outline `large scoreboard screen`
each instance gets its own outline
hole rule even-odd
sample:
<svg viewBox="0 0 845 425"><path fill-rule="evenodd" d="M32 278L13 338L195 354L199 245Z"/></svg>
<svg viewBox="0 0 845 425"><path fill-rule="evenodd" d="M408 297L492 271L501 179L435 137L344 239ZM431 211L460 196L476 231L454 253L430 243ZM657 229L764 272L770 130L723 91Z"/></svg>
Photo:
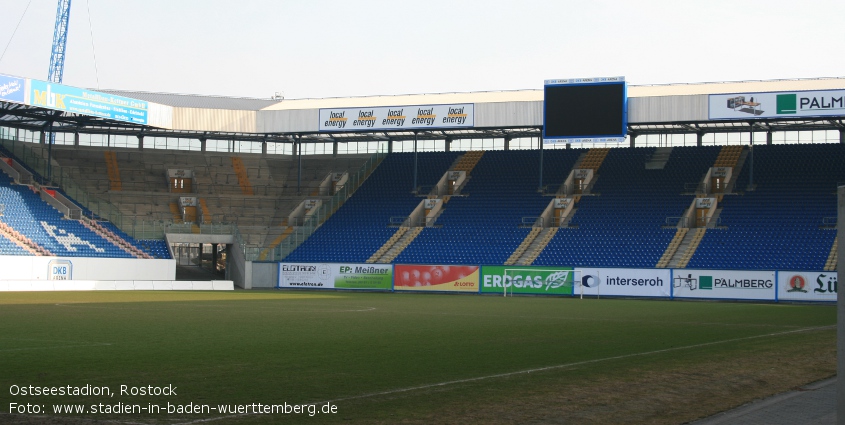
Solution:
<svg viewBox="0 0 845 425"><path fill-rule="evenodd" d="M546 80L544 87L544 143L617 142L624 141L627 130L627 93L624 77L605 77L603 78L590 78Z"/></svg>

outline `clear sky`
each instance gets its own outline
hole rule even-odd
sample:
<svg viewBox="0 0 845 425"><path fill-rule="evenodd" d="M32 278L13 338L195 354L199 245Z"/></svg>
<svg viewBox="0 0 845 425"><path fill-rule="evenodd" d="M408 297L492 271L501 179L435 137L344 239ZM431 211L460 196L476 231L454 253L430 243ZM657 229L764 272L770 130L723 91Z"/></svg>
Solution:
<svg viewBox="0 0 845 425"><path fill-rule="evenodd" d="M266 98L279 91L289 98L480 91L542 88L544 78L625 76L631 85L845 76L845 24L845 0L584 0L578 1L370 0L72 0L64 84L93 88ZM57 0L0 0L0 50L9 46L0 63L0 73L46 80L56 12ZM22 15L18 32L11 36Z"/></svg>

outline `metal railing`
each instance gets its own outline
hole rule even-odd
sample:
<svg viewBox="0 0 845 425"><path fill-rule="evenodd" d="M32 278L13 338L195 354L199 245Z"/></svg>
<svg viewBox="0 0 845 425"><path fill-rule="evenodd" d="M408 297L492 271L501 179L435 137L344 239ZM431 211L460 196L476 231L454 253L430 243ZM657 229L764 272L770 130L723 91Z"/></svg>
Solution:
<svg viewBox="0 0 845 425"><path fill-rule="evenodd" d="M566 193L565 189L569 186L562 184L549 184L543 186L541 190L541 194L545 196L552 196L562 192Z"/></svg>
<svg viewBox="0 0 845 425"><path fill-rule="evenodd" d="M665 222L665 226L670 227L675 227L680 225L680 227L688 227L688 218L684 216L678 217L666 217Z"/></svg>
<svg viewBox="0 0 845 425"><path fill-rule="evenodd" d="M437 185L421 185L416 188L415 193L418 196L425 196L432 195L441 196L438 190Z"/></svg>
<svg viewBox="0 0 845 425"><path fill-rule="evenodd" d="M542 216L535 216L531 217L522 217L520 227L544 227L544 220Z"/></svg>
<svg viewBox="0 0 845 425"><path fill-rule="evenodd" d="M836 217L823 217L822 223L822 227L830 228L834 228L837 226L837 222L838 218Z"/></svg>
<svg viewBox="0 0 845 425"><path fill-rule="evenodd" d="M406 226L410 225L405 223L410 223L410 216L393 216L389 218L389 222L388 226L391 227L400 227L404 225Z"/></svg>
<svg viewBox="0 0 845 425"><path fill-rule="evenodd" d="M684 188L685 192L706 193L707 193L707 184L702 182L698 182L700 183L686 183L684 184Z"/></svg>

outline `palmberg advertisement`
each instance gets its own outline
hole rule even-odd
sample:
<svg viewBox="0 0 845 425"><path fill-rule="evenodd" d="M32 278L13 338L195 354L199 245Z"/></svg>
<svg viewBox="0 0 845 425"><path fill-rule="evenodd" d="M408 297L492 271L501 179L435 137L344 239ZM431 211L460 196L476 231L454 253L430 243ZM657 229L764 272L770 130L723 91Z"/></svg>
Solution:
<svg viewBox="0 0 845 425"><path fill-rule="evenodd" d="M768 300L775 300L775 271L702 270L694 270L680 269L674 271L673 280L673 295L677 298L707 298L730 299Z"/></svg>

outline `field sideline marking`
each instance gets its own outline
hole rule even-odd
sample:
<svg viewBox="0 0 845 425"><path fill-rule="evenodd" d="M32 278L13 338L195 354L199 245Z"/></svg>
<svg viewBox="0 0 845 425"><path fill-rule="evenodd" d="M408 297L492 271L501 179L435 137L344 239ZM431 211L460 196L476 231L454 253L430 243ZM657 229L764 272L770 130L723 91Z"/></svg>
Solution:
<svg viewBox="0 0 845 425"><path fill-rule="evenodd" d="M109 346L114 345L111 343L92 343L88 344L84 344L62 345L55 346L33 347L18 348L6 349L0 349L0 352L10 352L17 351L36 350L49 349L64 348L87 347Z"/></svg>
<svg viewBox="0 0 845 425"><path fill-rule="evenodd" d="M54 306L65 307L72 307L96 309L119 310L154 311L184 311L184 308L125 308L98 306L92 306L91 303L55 303ZM275 308L251 308L248 310L269 310L281 312L302 313L324 313L347 312L362 312L375 311L377 307L351 307L359 309L342 309L320 310L290 310ZM230 310L230 307L219 305L197 305L196 307L201 307L204 309Z"/></svg>
<svg viewBox="0 0 845 425"><path fill-rule="evenodd" d="M368 398L426 389L465 383L547 371L557 369L561 369L608 361L637 357L709 346L733 342L743 341L790 334L828 329L835 329L836 325L820 326L765 334L696 344L637 353L601 358L524 370L442 382L360 395L334 399L305 404L310 405L323 405L327 403L335 403L344 401ZM238 417L255 415L257 413L244 413L177 423L171 425L188 425L209 422Z"/></svg>
<svg viewBox="0 0 845 425"><path fill-rule="evenodd" d="M603 318L588 318L576 316L537 316L515 315L510 317L516 318L537 319L591 321L617 322L632 323L652 323L663 324L667 322L656 320L631 320ZM673 321L674 324L697 325L739 326L744 327L766 327L789 328L799 328L799 325L757 323L755 324L724 322L702 322L680 321ZM448 313L412 312L407 312L403 311L402 314L435 315L478 317L486 317L501 318L501 316L486 314L458 313ZM400 313L398 312L386 311L389 313Z"/></svg>

